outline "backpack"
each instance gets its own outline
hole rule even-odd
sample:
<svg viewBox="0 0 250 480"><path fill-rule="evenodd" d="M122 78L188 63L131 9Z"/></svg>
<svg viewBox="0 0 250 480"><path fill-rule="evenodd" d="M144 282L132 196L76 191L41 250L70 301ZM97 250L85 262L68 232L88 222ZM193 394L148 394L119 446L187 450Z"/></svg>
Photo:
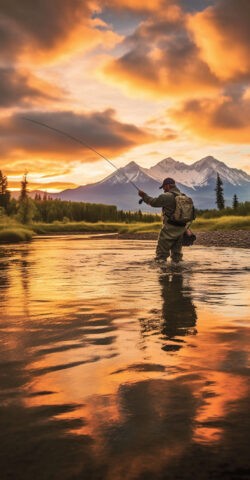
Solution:
<svg viewBox="0 0 250 480"><path fill-rule="evenodd" d="M175 197L175 203L176 203L174 212L169 216L168 222L174 225L179 226L184 226L188 223L193 221L195 218L195 213L193 201L191 198L182 193L176 194L178 193L172 193Z"/></svg>

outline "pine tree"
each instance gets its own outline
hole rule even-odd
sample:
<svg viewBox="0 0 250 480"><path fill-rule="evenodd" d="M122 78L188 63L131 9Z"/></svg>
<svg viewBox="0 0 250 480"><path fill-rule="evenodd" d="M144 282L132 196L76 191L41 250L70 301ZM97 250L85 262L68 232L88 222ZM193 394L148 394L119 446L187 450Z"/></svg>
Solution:
<svg viewBox="0 0 250 480"><path fill-rule="evenodd" d="M217 174L217 181L215 190L216 194L216 201L217 207L220 211L221 210L225 208L225 204L223 190L223 183L221 179L219 174Z"/></svg>
<svg viewBox="0 0 250 480"><path fill-rule="evenodd" d="M25 173L21 182L21 190L19 199L18 218L21 222L21 223L28 224L33 218L36 212L36 209L35 204L31 198L29 198L27 185L28 185L27 177L27 173Z"/></svg>
<svg viewBox="0 0 250 480"><path fill-rule="evenodd" d="M239 205L239 203L238 198L236 194L234 194L233 198L232 207L233 209L237 209Z"/></svg>
<svg viewBox="0 0 250 480"><path fill-rule="evenodd" d="M7 208L10 202L10 193L8 190L8 184L7 177L3 175L2 171L0 171L0 207Z"/></svg>
<svg viewBox="0 0 250 480"><path fill-rule="evenodd" d="M27 186L28 184L27 177L27 173L25 173L21 182L21 190L19 199L20 201L21 202L27 199L28 197L28 190Z"/></svg>
<svg viewBox="0 0 250 480"><path fill-rule="evenodd" d="M3 195L6 193L7 187L7 177L3 175L2 171L0 169L0 194Z"/></svg>

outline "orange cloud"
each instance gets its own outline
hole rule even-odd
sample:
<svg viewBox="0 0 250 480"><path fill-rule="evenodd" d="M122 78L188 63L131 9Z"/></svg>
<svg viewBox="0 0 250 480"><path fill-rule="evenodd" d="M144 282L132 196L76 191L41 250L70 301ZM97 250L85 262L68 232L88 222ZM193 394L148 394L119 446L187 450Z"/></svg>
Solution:
<svg viewBox="0 0 250 480"><path fill-rule="evenodd" d="M21 60L26 58L34 64L51 64L65 59L73 54L82 53L95 48L105 45L105 48L111 49L122 40L122 37L114 32L107 30L102 30L96 22L89 20L88 25L81 25L78 27L74 27L68 34L63 41L56 43L53 48L49 49L40 48L35 51L29 48L27 43L20 57Z"/></svg>
<svg viewBox="0 0 250 480"><path fill-rule="evenodd" d="M76 160L83 163L100 161L100 157L88 148L66 137L41 126L28 122L23 118L27 116L64 131L90 145L101 153L112 157L127 151L140 144L153 141L154 137L149 131L138 128L134 125L120 122L115 117L115 112L109 109L102 112L97 112L77 114L70 111L54 112L38 112L16 114L0 120L0 149L2 169L6 168L6 173L25 171L34 172L47 172L57 175L62 174L62 164L65 171L65 165L75 164Z"/></svg>
<svg viewBox="0 0 250 480"><path fill-rule="evenodd" d="M201 51L203 60L207 63L215 75L224 80L228 80L247 75L249 78L250 64L249 50L250 38L250 2L246 0L219 0L212 6L203 11L189 16L188 21L188 25L194 36L195 41Z"/></svg>
<svg viewBox="0 0 250 480"><path fill-rule="evenodd" d="M143 11L156 11L160 8L166 7L167 3L173 3L173 1L171 0L165 1L167 0L154 0L152 3L152 0L143 0L145 1L139 0L103 0L96 3L98 4L100 9L104 8L104 7L120 9L126 9L138 11L142 12Z"/></svg>
<svg viewBox="0 0 250 480"><path fill-rule="evenodd" d="M164 62L164 55L161 55L159 59L148 58L138 52L134 51L117 60L112 60L105 65L103 70L104 78L110 83L115 85L119 84L121 88L133 96L144 95L148 95L153 98L158 98L187 97L195 91L200 95L206 93L210 93L218 91L219 83L217 79L212 75L205 63L190 58L189 60L184 62L182 66L171 69L167 62Z"/></svg>
<svg viewBox="0 0 250 480"><path fill-rule="evenodd" d="M87 48L92 48L104 43L107 47L113 47L121 37L103 25L101 30L96 20L91 18L93 11L93 7L90 2L83 0L52 0L44 0L35 5L35 9L33 0L25 0L20 9L20 2L17 0L10 2L6 0L2 0L1 5L0 33L2 58L7 62L11 58L31 59L34 64L38 63L49 62L59 58L64 58L69 54L73 52L83 51Z"/></svg>
<svg viewBox="0 0 250 480"><path fill-rule="evenodd" d="M38 78L27 71L18 70L18 71L13 68L0 68L0 106L5 108L18 105L23 106L33 104L37 104L54 100L59 100L62 94L58 87Z"/></svg>
<svg viewBox="0 0 250 480"><path fill-rule="evenodd" d="M246 100L242 97L223 96L213 99L196 99L185 102L181 107L174 109L170 112L173 119L183 126L189 131L208 140L214 140L222 142L235 143L244 143L248 144L250 141L250 125L248 120L250 117L250 100Z"/></svg>
<svg viewBox="0 0 250 480"><path fill-rule="evenodd" d="M218 91L222 84L218 77L214 74L200 56L200 51L191 36L186 23L186 15L178 6L163 10L160 17L155 15L145 21L123 42L123 46L128 51L119 58L106 61L102 67L103 75L106 80L127 90L133 94L148 94L155 98L170 97L174 96L186 97L195 92L198 96Z"/></svg>
<svg viewBox="0 0 250 480"><path fill-rule="evenodd" d="M28 190L30 191L39 189L40 190L46 191L53 192L61 191L68 188L75 188L79 186L74 183L68 182L48 182L48 183L29 181L29 176L28 178ZM15 181L9 180L8 183L8 187L10 190L19 191L21 187L21 184L22 176L20 176L20 181Z"/></svg>
<svg viewBox="0 0 250 480"><path fill-rule="evenodd" d="M72 174L72 169L74 165L74 162L67 164L67 161L63 162L56 158L48 158L36 155L29 154L27 151L26 154L19 153L21 154L19 156L15 151L13 155L10 154L2 157L1 160L1 168L8 177L14 181L15 181L17 177L22 177L25 172L26 172L42 179L54 177L65 176Z"/></svg>

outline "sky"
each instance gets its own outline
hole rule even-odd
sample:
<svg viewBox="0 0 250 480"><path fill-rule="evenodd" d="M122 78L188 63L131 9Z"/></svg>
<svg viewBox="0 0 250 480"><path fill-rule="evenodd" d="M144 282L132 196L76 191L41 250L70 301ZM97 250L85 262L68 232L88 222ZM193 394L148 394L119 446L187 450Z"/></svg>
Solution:
<svg viewBox="0 0 250 480"><path fill-rule="evenodd" d="M250 172L250 54L250 0L52 0L0 0L0 168L7 177L10 189L18 189L23 175L27 171L30 189L40 189L53 192L95 182L112 173L112 167L89 149L45 128L29 122L25 118L37 120L64 131L86 142L120 168L133 160L146 169L167 157L190 164L208 155L212 155L230 166Z"/></svg>

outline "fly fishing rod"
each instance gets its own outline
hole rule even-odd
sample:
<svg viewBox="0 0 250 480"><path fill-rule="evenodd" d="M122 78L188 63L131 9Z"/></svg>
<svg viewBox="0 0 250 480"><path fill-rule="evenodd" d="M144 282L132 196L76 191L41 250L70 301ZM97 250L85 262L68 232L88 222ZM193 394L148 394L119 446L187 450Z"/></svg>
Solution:
<svg viewBox="0 0 250 480"><path fill-rule="evenodd" d="M106 157L100 153L90 145L86 142L60 129L50 126L43 122L29 118L25 117L21 117L25 120L38 125L46 128L64 136L86 147L91 150L102 158L110 164L113 168L124 176L134 188L138 191L140 190L138 186L127 176L125 172L121 172L119 168L117 168L115 164L114 164Z"/></svg>

